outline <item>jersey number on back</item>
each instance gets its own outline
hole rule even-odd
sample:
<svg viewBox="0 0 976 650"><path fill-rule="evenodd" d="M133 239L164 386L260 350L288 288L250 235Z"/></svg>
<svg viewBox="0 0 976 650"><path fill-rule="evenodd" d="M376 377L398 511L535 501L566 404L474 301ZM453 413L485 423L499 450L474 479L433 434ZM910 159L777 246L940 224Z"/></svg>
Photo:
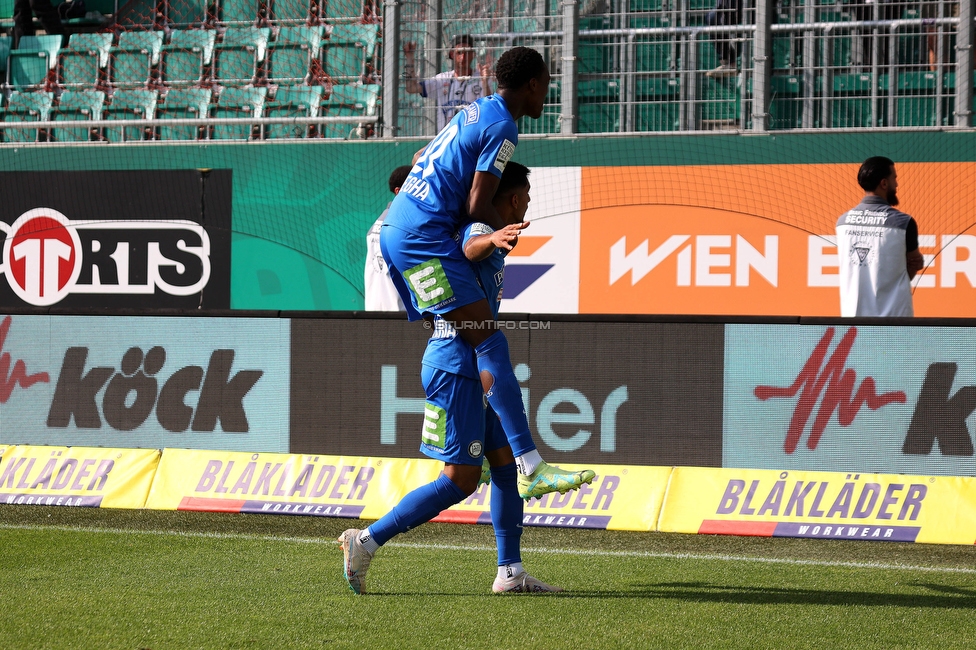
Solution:
<svg viewBox="0 0 976 650"><path fill-rule="evenodd" d="M434 171L434 162L443 155L445 151L459 132L458 124L452 123L443 130L432 140L411 170L411 176L416 173L422 171L421 178L425 179Z"/></svg>

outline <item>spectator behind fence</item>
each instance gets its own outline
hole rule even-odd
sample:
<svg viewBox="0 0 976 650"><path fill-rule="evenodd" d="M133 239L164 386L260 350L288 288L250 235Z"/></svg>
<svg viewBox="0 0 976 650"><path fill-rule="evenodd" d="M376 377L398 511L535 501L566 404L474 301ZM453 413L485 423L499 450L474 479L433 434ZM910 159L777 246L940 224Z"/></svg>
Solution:
<svg viewBox="0 0 976 650"><path fill-rule="evenodd" d="M404 306L389 274L389 269L381 253L379 240L381 227L387 216L389 209L389 204L367 233L367 254L364 277L365 287L364 295L366 311L404 311ZM395 168L391 174L388 181L389 188L395 197L410 172L412 166L406 165Z"/></svg>
<svg viewBox="0 0 976 650"><path fill-rule="evenodd" d="M737 49L735 45L736 32L710 34L720 65L706 74L710 77L721 77L734 76L737 71ZM742 17L741 0L717 0L715 8L707 14L706 23L710 26L731 26L740 24Z"/></svg>
<svg viewBox="0 0 976 650"><path fill-rule="evenodd" d="M878 156L865 160L858 173L858 183L867 192L860 204L840 217L836 226L840 282L841 316L909 317L914 316L910 281L924 266L924 259L918 248L918 226L912 217L894 208L899 202L896 192L898 185L894 162L887 158Z"/></svg>
<svg viewBox="0 0 976 650"><path fill-rule="evenodd" d="M482 97L492 94L490 66L486 61L474 67L476 55L473 38L469 35L459 35L454 37L448 57L453 63L453 70L436 74L432 79L417 80L415 60L416 43L407 41L403 46L405 58L406 92L432 98L435 104L436 128L438 132L464 107Z"/></svg>
<svg viewBox="0 0 976 650"><path fill-rule="evenodd" d="M32 17L37 17L46 33L50 35L64 35L64 30L58 10L52 4L50 0L14 0L14 9L13 13L14 27L12 34L13 38L12 46L17 49L21 36L32 36L36 34Z"/></svg>

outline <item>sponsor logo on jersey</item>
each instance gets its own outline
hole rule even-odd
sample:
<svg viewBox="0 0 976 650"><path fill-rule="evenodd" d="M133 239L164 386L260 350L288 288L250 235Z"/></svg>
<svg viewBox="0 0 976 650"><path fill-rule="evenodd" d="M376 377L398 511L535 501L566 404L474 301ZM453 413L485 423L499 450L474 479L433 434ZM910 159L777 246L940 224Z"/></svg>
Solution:
<svg viewBox="0 0 976 650"><path fill-rule="evenodd" d="M495 168L502 172L504 171L515 150L516 145L510 141L506 139L502 144L496 157L494 164Z"/></svg>

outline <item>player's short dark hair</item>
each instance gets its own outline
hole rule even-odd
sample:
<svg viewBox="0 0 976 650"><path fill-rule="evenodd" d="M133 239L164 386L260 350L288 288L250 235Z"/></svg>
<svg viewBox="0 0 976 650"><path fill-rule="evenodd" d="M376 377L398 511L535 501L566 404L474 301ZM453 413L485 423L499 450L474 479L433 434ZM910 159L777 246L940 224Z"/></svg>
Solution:
<svg viewBox="0 0 976 650"><path fill-rule="evenodd" d="M409 174L412 168L409 164L408 165L400 166L393 170L388 180L390 191L394 193L402 186Z"/></svg>
<svg viewBox="0 0 976 650"><path fill-rule="evenodd" d="M468 34L461 34L453 37L451 49L453 49L463 45L470 48L474 48L474 41L472 36Z"/></svg>
<svg viewBox="0 0 976 650"><path fill-rule="evenodd" d="M525 187L528 183L528 177L530 170L522 164L513 161L509 161L501 177L495 196L499 197L514 189Z"/></svg>
<svg viewBox="0 0 976 650"><path fill-rule="evenodd" d="M894 166L894 162L887 157L879 156L869 158L862 163L858 173L858 183L866 192L873 192L879 185L881 181L891 175L891 171Z"/></svg>
<svg viewBox="0 0 976 650"><path fill-rule="evenodd" d="M534 49L522 46L517 46L503 53L496 63L495 74L499 88L516 90L522 87L532 79L540 77L548 68L541 54Z"/></svg>

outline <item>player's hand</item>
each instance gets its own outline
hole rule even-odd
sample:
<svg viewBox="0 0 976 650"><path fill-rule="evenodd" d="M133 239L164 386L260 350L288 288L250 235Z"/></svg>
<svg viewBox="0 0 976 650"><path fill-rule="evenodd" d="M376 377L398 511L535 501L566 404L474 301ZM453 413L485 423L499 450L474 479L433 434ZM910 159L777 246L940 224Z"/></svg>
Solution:
<svg viewBox="0 0 976 650"><path fill-rule="evenodd" d="M416 51L416 43L411 41L405 41L403 44L403 51L405 56L412 56Z"/></svg>
<svg viewBox="0 0 976 650"><path fill-rule="evenodd" d="M491 235L491 240L495 247L509 251L513 249L517 243L520 232L528 226L528 221L515 224L510 224L499 230L494 231Z"/></svg>

